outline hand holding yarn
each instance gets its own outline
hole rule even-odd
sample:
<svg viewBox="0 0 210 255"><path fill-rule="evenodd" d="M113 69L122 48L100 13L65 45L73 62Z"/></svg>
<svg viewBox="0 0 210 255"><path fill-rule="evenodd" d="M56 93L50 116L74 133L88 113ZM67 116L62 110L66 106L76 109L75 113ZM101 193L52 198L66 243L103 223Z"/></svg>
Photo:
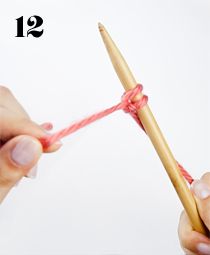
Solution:
<svg viewBox="0 0 210 255"><path fill-rule="evenodd" d="M0 127L0 202L1 202L13 186L24 176L34 177L36 173L36 165L43 151L43 148L39 140L42 136L47 136L45 129L49 130L53 126L49 123L47 123L41 126L40 126L31 120L26 112L11 93L7 87L0 86L0 118L1 122ZM59 141L44 149L44 152L51 152L55 151L59 149L61 145Z"/></svg>

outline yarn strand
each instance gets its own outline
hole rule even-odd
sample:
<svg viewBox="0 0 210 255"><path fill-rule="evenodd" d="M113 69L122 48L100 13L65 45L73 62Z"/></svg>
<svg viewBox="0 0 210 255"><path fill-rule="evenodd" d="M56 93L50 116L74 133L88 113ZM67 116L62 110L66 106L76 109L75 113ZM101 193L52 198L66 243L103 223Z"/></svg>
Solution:
<svg viewBox="0 0 210 255"><path fill-rule="evenodd" d="M119 110L123 110L125 113L129 113L145 133L147 133L146 132L142 123L138 116L138 110L142 109L147 103L148 102L148 98L145 94L138 100L134 102L133 100L135 96L142 92L143 88L144 87L140 84L136 84L138 85L133 89L129 90L123 94L122 99L121 97L121 102L111 107L94 114L91 115L81 120L76 122L69 126L49 136L44 137L39 140L42 144L44 148L46 148L65 137L90 124L115 112ZM188 183L191 184L194 180L181 164L177 162L177 164L179 168L181 173ZM43 128L44 127L49 130L52 128L50 123L43 124Z"/></svg>

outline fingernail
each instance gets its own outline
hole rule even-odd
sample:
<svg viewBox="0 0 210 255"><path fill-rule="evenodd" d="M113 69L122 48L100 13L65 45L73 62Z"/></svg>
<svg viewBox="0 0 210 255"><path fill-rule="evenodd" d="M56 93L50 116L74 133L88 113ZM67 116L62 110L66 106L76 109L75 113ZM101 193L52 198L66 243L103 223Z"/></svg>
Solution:
<svg viewBox="0 0 210 255"><path fill-rule="evenodd" d="M27 177L32 179L36 178L37 174L38 166L36 165L27 173Z"/></svg>
<svg viewBox="0 0 210 255"><path fill-rule="evenodd" d="M39 144L31 139L29 138L22 138L14 148L11 153L11 157L13 161L19 165L23 166L27 166L28 164L32 163L37 156L37 154L40 150Z"/></svg>
<svg viewBox="0 0 210 255"><path fill-rule="evenodd" d="M205 199L210 196L210 189L207 184L204 183L204 182L197 180L199 181L194 181L192 185L192 189L197 198L201 199Z"/></svg>
<svg viewBox="0 0 210 255"><path fill-rule="evenodd" d="M205 255L210 255L210 245L205 243L199 243L197 246L197 248L198 252L199 252Z"/></svg>

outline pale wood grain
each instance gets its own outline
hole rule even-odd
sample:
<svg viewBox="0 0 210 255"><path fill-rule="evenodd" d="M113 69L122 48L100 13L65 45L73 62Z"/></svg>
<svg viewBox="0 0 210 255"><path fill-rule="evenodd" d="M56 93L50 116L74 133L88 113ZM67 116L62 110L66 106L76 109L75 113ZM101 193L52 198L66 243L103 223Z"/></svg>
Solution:
<svg viewBox="0 0 210 255"><path fill-rule="evenodd" d="M145 105L142 109L138 111L138 115L145 129L147 134L151 141L166 171L190 219L194 230L195 230L201 233L206 234L206 229L199 215L195 201L193 196L186 183L186 182L181 174L176 161L161 131L148 105ZM123 86L126 91L135 87L137 83L134 77L125 60L114 42L103 25L99 23L99 30L105 45L114 68ZM141 92L134 100L134 101L142 96Z"/></svg>

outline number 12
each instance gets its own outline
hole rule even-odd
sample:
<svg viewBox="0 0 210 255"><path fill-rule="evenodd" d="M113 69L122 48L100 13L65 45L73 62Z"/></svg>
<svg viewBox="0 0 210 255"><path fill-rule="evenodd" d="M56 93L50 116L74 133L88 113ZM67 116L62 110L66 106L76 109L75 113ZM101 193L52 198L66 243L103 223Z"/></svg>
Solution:
<svg viewBox="0 0 210 255"><path fill-rule="evenodd" d="M40 27L43 23L43 19L39 16L33 15L35 16L31 16L27 21L27 25L33 28L28 29L27 32L27 37L31 34L33 36L37 38L41 36L42 35L44 30L42 28L41 32L34 29ZM22 16L18 18L17 19L17 33L16 37L24 37L23 30L23 16Z"/></svg>

